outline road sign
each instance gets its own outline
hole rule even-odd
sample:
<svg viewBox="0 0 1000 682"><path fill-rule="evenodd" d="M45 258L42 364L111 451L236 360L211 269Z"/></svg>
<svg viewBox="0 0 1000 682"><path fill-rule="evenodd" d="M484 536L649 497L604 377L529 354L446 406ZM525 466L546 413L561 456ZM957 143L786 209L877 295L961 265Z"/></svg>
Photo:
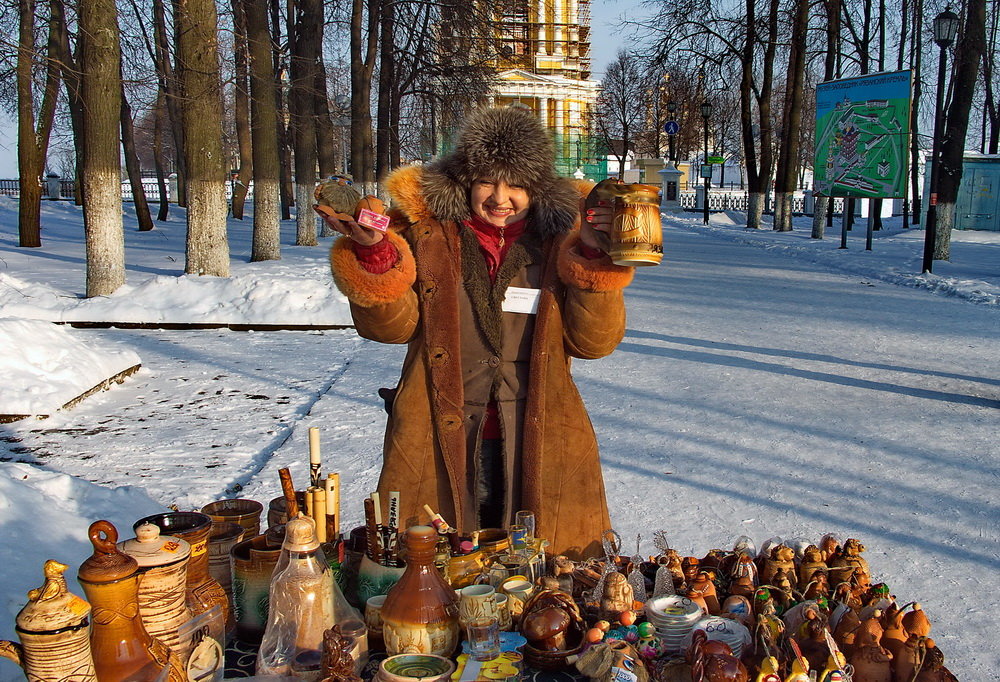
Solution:
<svg viewBox="0 0 1000 682"><path fill-rule="evenodd" d="M709 164L725 164L725 157L721 156L709 156L707 160Z"/></svg>
<svg viewBox="0 0 1000 682"><path fill-rule="evenodd" d="M713 169L711 164L702 164L700 171L700 177L704 179L711 179L713 176Z"/></svg>
<svg viewBox="0 0 1000 682"><path fill-rule="evenodd" d="M680 129L680 125L674 120L670 120L665 123L664 128L665 132L670 135L674 135L678 133Z"/></svg>

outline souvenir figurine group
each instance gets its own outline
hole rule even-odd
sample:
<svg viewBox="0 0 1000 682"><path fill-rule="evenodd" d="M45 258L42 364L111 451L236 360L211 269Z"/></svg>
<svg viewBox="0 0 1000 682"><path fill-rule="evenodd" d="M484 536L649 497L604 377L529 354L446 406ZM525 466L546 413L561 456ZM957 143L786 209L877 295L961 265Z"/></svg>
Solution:
<svg viewBox="0 0 1000 682"><path fill-rule="evenodd" d="M77 577L87 599L73 595L64 576L67 566L52 559L44 564L44 584L31 591L15 625L20 642L0 642L0 654L21 664L29 680L87 682L221 680L225 674L223 648L233 636L257 649L255 673L310 681L357 682L373 675L381 682L517 680L524 668L571 672L597 682L946 682L954 679L930 634L931 624L919 603L899 603L884 583L874 583L860 540L826 535L817 542L769 540L759 550L744 536L730 550L712 549L703 557L683 556L668 546L663 531L654 534L655 556L622 555L620 537L610 529L601 540L605 556L580 562L545 554L546 539L535 537L534 513L521 510L510 527L482 529L465 537L427 506L428 524L400 528L399 493L365 499L366 524L340 537L339 475L321 476L317 439L312 446L309 490L296 492L287 471L282 472L283 496L271 501L267 530L260 532L262 505L251 500L226 500L206 505L203 512L171 512L136 521L134 538L119 543L119 531L108 521L95 521L88 530L94 554L82 564ZM209 561L221 551L229 562Z"/></svg>

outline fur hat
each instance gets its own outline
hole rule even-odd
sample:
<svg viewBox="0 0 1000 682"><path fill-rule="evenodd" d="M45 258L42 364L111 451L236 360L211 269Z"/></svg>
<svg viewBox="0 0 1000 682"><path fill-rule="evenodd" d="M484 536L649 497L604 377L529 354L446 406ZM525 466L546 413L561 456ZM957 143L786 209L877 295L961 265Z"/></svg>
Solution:
<svg viewBox="0 0 1000 682"><path fill-rule="evenodd" d="M554 167L555 151L550 134L530 111L519 107L481 108L471 113L462 128L454 151L427 166L422 175L422 190L431 211L440 219L459 221L469 217L469 191L476 178L488 177L524 187L528 192L531 202L528 215L529 228L544 238L566 232L573 228L579 209L579 195L569 179L557 176Z"/></svg>

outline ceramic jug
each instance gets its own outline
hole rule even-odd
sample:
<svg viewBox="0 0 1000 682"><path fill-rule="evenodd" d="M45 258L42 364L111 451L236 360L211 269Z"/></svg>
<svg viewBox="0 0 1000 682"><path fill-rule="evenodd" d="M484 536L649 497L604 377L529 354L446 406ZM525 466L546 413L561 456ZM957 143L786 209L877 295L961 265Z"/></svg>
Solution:
<svg viewBox="0 0 1000 682"><path fill-rule="evenodd" d="M69 592L64 575L67 565L49 559L44 566L45 581L41 588L31 590L28 594L28 603L16 617L16 630L21 644L0 640L0 654L21 665L29 682L58 682L64 680L79 682L96 682L97 678L90 646L89 616L92 608L85 600Z"/></svg>
<svg viewBox="0 0 1000 682"><path fill-rule="evenodd" d="M119 551L116 545L118 534L114 525L107 521L101 520L92 523L88 533L95 552L79 567L78 579L92 607L91 649L98 679L125 682L143 682L160 680L166 668L169 682L187 682L181 661L166 645L149 635L140 619L138 597L139 567L135 559Z"/></svg>
<svg viewBox="0 0 1000 682"><path fill-rule="evenodd" d="M433 654L441 656L451 656L458 642L460 631L458 620L458 595L446 582L434 564L437 531L428 526L413 526L406 532L406 546L408 551L405 570L399 580L389 591L381 611L386 651L390 656L405 653Z"/></svg>

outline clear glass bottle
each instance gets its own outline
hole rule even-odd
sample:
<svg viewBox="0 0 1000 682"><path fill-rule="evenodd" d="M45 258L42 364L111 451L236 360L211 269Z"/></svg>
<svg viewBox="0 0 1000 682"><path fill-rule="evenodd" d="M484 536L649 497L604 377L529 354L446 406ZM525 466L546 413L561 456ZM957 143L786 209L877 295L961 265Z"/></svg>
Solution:
<svg viewBox="0 0 1000 682"><path fill-rule="evenodd" d="M458 595L446 582L434 564L437 532L429 526L412 526L406 533L406 568L399 580L390 590L381 611L386 652L391 656L402 653L414 653L433 654L448 657L454 652L460 637L460 628L458 620Z"/></svg>
<svg viewBox="0 0 1000 682"><path fill-rule="evenodd" d="M293 673L305 680L319 679L319 663L324 631L334 625L334 577L316 538L314 523L310 518L301 515L287 523L282 555L272 577L269 595L268 621L258 654L256 672L260 675L288 675Z"/></svg>

